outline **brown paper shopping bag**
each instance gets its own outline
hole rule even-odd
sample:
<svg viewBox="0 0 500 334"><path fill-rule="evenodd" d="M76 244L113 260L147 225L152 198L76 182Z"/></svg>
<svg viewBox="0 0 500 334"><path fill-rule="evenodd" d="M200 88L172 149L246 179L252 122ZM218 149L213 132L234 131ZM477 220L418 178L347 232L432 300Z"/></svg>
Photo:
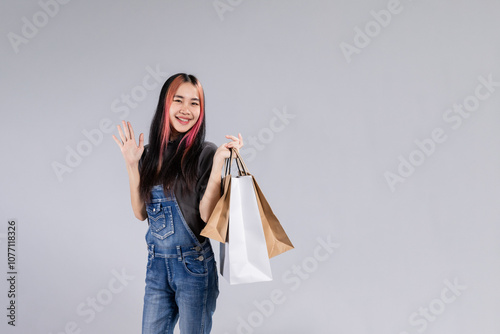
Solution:
<svg viewBox="0 0 500 334"><path fill-rule="evenodd" d="M282 226L272 210L253 175L252 178L257 200L267 245L269 258L276 256L294 248L293 244L292 244ZM241 166L245 174L250 175L242 158L237 150L234 150L239 168Z"/></svg>
<svg viewBox="0 0 500 334"><path fill-rule="evenodd" d="M254 177L253 179L254 187L256 191L256 195L262 222L268 250L269 258L276 256L294 248L283 228L275 215L263 194Z"/></svg>
<svg viewBox="0 0 500 334"><path fill-rule="evenodd" d="M226 175L222 181L223 189L223 193L216 205L204 229L199 233L203 236L213 239L222 243L226 242L227 237L229 214L230 202L231 174Z"/></svg>

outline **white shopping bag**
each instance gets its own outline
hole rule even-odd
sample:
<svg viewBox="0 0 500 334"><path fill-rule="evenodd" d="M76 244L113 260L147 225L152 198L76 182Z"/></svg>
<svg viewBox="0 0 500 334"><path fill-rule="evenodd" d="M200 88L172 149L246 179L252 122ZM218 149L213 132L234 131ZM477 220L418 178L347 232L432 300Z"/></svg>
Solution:
<svg viewBox="0 0 500 334"><path fill-rule="evenodd" d="M220 270L223 277L225 277L230 284L236 284L266 281L272 281L272 276L268 252L261 218L257 202L256 193L251 175L231 177L230 192L229 224L227 242L221 243L220 254Z"/></svg>

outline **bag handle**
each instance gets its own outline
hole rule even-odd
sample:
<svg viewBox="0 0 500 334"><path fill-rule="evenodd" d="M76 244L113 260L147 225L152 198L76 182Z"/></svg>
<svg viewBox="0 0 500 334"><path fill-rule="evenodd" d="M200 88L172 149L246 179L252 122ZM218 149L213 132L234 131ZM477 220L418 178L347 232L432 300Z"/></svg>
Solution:
<svg viewBox="0 0 500 334"><path fill-rule="evenodd" d="M238 150L234 150L234 151L236 155L236 159L238 166L239 170L242 170L244 175L250 175L249 171L248 173L248 167L247 169L246 165L243 160Z"/></svg>
<svg viewBox="0 0 500 334"><path fill-rule="evenodd" d="M236 162L239 176L251 175L250 174L246 166L238 151L232 148L229 148L230 152L230 157L226 158L225 165L224 177L231 174L231 168L233 156L234 153L236 156L235 158Z"/></svg>
<svg viewBox="0 0 500 334"><path fill-rule="evenodd" d="M225 159L225 165L223 177L228 176L226 175L230 174L230 166L232 159L232 150L230 150L230 157Z"/></svg>

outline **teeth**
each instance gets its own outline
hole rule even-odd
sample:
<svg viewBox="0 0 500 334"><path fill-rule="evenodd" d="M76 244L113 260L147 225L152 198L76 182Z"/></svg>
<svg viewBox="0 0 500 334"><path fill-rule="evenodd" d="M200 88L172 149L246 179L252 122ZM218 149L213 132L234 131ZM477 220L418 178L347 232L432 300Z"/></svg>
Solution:
<svg viewBox="0 0 500 334"><path fill-rule="evenodd" d="M185 119L178 117L177 118L183 122L187 122L188 120L189 119Z"/></svg>

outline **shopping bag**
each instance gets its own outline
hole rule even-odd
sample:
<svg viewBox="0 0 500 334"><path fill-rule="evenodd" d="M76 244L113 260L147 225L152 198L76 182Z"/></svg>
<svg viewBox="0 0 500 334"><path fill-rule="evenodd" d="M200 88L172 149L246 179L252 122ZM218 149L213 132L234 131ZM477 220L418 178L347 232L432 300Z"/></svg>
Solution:
<svg viewBox="0 0 500 334"><path fill-rule="evenodd" d="M252 179L259 209L267 245L269 259L294 248L293 244L292 244L282 226L272 210L253 175L252 174ZM248 170L238 151L235 149L236 158L237 162L245 175L249 175Z"/></svg>
<svg viewBox="0 0 500 334"><path fill-rule="evenodd" d="M255 194L252 178L249 174L242 176L232 177L231 181L230 192L231 197L229 213L229 225L226 243L221 243L220 256L220 267L221 275L231 284L251 283L272 280L272 276L265 235Z"/></svg>
<svg viewBox="0 0 500 334"><path fill-rule="evenodd" d="M224 175L223 179L221 182L221 190L222 194L205 226L200 233L203 236L213 239L222 243L226 242L227 236L230 200L230 193L231 175L230 171L233 155L233 151L231 150L230 158L225 160Z"/></svg>
<svg viewBox="0 0 500 334"><path fill-rule="evenodd" d="M230 193L231 175L226 175L222 181L223 194L217 203L205 227L200 233L203 236L213 239L222 243L226 241L227 237L229 208L230 204Z"/></svg>
<svg viewBox="0 0 500 334"><path fill-rule="evenodd" d="M256 181L255 178L252 178L255 190L256 190L256 196L265 236L269 258L276 256L294 248L286 233L268 203Z"/></svg>

